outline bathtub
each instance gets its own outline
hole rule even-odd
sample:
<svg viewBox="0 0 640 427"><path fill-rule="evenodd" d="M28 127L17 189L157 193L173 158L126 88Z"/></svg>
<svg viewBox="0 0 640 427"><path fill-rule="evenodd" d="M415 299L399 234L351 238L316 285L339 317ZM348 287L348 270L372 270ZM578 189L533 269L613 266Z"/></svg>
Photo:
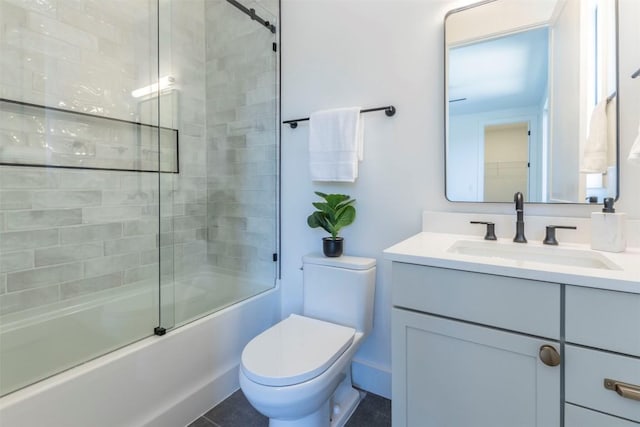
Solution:
<svg viewBox="0 0 640 427"><path fill-rule="evenodd" d="M172 427L185 426L238 388L237 370L242 349L249 340L279 320L279 290L226 276L226 281L220 280L220 274L212 270L205 270L176 281L176 286L162 286L163 301L176 309L162 310L177 327L161 337L150 336L118 349L122 342L133 341L138 337L148 335L157 322L158 288L147 284L111 291L95 298L49 309L45 312L33 312L5 318L0 327L0 344L3 356L0 360L0 381L15 388L31 383L28 377L39 378L52 376L0 398L0 425L13 427L43 425L54 427L135 427L139 426ZM211 307L218 307L218 311L196 320L191 319ZM79 360L93 358L89 362L73 367ZM53 376L62 367L70 369ZM250 293L257 294L245 300Z"/></svg>

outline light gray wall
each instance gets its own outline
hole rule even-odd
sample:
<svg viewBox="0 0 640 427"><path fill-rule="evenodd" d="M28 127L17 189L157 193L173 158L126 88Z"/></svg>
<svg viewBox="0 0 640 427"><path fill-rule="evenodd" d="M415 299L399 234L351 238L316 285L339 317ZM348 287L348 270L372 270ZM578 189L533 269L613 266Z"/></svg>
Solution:
<svg viewBox="0 0 640 427"><path fill-rule="evenodd" d="M306 217L312 210L313 190L349 193L357 199L358 216L355 223L344 230L346 254L378 258L374 330L357 355L355 382L370 390L388 396L390 392L390 264L381 257L383 249L420 231L422 210L513 214L513 206L507 203L485 205L447 202L444 196L443 21L446 11L472 2L437 0L383 0L372 2L349 0L283 0L282 119L304 117L318 109L356 105L372 107L394 104L398 110L396 117L388 118L381 113L365 114L365 160L360 166L360 176L355 184L312 184L309 179L307 145L307 124L302 124L295 130L282 127L282 271L283 315L301 310L302 292L301 256L308 252L319 251L322 232L307 228ZM621 76L620 87L622 152L626 155L635 137L640 116L640 81L628 78L640 65L640 30L636 24L640 13L640 3L633 0L620 0L621 30ZM621 195L618 207L634 218L640 218L640 197L636 183L640 182L640 168L630 166L624 159L621 163ZM525 215L571 216L587 217L595 207L527 205Z"/></svg>

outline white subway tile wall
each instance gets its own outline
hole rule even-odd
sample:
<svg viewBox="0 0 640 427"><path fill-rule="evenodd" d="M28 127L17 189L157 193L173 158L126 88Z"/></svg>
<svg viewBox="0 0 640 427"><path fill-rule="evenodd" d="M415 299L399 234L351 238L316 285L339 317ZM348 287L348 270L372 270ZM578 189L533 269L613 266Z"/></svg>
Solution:
<svg viewBox="0 0 640 427"><path fill-rule="evenodd" d="M208 252L209 262L218 267L242 272L254 280L263 282L274 277L275 267L272 256L276 249L276 227L277 121L277 55L271 48L277 38L234 8L222 6L217 2L205 2L207 25L206 39L207 149L207 208ZM260 16L277 25L277 1L269 0L261 2L249 2L248 7L254 7Z"/></svg>
<svg viewBox="0 0 640 427"><path fill-rule="evenodd" d="M156 33L158 12L154 2L121 0L0 0L0 97L104 116L166 126L179 130L179 154L172 139L163 135L158 148L156 133L98 119L73 120L64 115L13 109L0 111L0 159L113 168L174 170L179 160L179 174L0 166L0 316L76 297L141 283L158 284L159 269L165 284L186 272L208 265L243 274L256 281L273 281L275 269L271 254L275 251L277 147L276 134L276 54L272 50L273 35L225 2L206 0L172 1L168 16L160 9L160 34ZM132 98L131 91L157 81L159 62L161 75L173 75L176 85L159 99L143 100ZM268 10L277 11L276 1L249 4L273 22Z"/></svg>
<svg viewBox="0 0 640 427"><path fill-rule="evenodd" d="M141 253L157 250L159 185L156 173L148 173L0 166L0 316L145 280L157 282L158 258L145 257L145 266L141 262ZM0 97L23 102L131 121L142 121L139 102L131 96L131 91L157 80L157 10L153 2L116 0L0 0ZM0 106L0 161L7 162L131 169L158 169L157 130L98 118L88 118L2 102ZM160 167L175 168L176 149L163 139ZM135 227L136 221L146 226Z"/></svg>
<svg viewBox="0 0 640 427"><path fill-rule="evenodd" d="M141 109L134 118L142 124L98 118L55 110L0 100L0 110L3 114L0 118L0 162L6 164L52 166L64 166L68 167L150 171L177 172L177 154L178 134L176 130L147 125L158 121Z"/></svg>

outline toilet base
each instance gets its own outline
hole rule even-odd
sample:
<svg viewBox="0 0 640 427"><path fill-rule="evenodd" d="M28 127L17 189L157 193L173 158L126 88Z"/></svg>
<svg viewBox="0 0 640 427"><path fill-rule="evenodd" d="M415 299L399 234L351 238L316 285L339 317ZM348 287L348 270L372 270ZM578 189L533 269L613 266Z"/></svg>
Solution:
<svg viewBox="0 0 640 427"><path fill-rule="evenodd" d="M343 427L355 411L357 407L362 400L366 396L366 392L359 391L353 388L349 376L338 387L331 400L332 409L330 427Z"/></svg>
<svg viewBox="0 0 640 427"><path fill-rule="evenodd" d="M284 420L269 418L269 427L324 427L329 426L330 412L330 406L328 400L315 412L303 418L292 420Z"/></svg>
<svg viewBox="0 0 640 427"><path fill-rule="evenodd" d="M303 418L293 420L269 419L269 427L343 427L354 412L359 404L366 395L366 393L352 388L350 365L345 372L345 377L340 383L329 400L322 405L317 411Z"/></svg>
<svg viewBox="0 0 640 427"><path fill-rule="evenodd" d="M349 389L341 390L341 395L339 400L331 398L331 406L328 401L318 410L302 419L290 420L269 419L269 427L343 427L355 411L359 404L366 395L366 393L350 387Z"/></svg>

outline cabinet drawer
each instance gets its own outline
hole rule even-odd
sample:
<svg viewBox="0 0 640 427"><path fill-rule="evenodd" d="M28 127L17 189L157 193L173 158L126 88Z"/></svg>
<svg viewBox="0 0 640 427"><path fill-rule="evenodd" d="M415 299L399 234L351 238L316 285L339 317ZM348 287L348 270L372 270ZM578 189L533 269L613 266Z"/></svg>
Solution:
<svg viewBox="0 0 640 427"><path fill-rule="evenodd" d="M614 351L640 357L640 294L636 294L573 286L566 286L566 341Z"/></svg>
<svg viewBox="0 0 640 427"><path fill-rule="evenodd" d="M609 390L604 387L605 378L611 379L640 387L640 359L567 345L565 349L565 401L571 403L638 422L640 422L640 401L620 396L615 391Z"/></svg>
<svg viewBox="0 0 640 427"><path fill-rule="evenodd" d="M614 417L569 404L565 404L565 427L638 427L637 423Z"/></svg>
<svg viewBox="0 0 640 427"><path fill-rule="evenodd" d="M559 339L560 317L560 285L552 283L440 268L395 262L392 268L393 292L393 306L455 318L554 339Z"/></svg>

